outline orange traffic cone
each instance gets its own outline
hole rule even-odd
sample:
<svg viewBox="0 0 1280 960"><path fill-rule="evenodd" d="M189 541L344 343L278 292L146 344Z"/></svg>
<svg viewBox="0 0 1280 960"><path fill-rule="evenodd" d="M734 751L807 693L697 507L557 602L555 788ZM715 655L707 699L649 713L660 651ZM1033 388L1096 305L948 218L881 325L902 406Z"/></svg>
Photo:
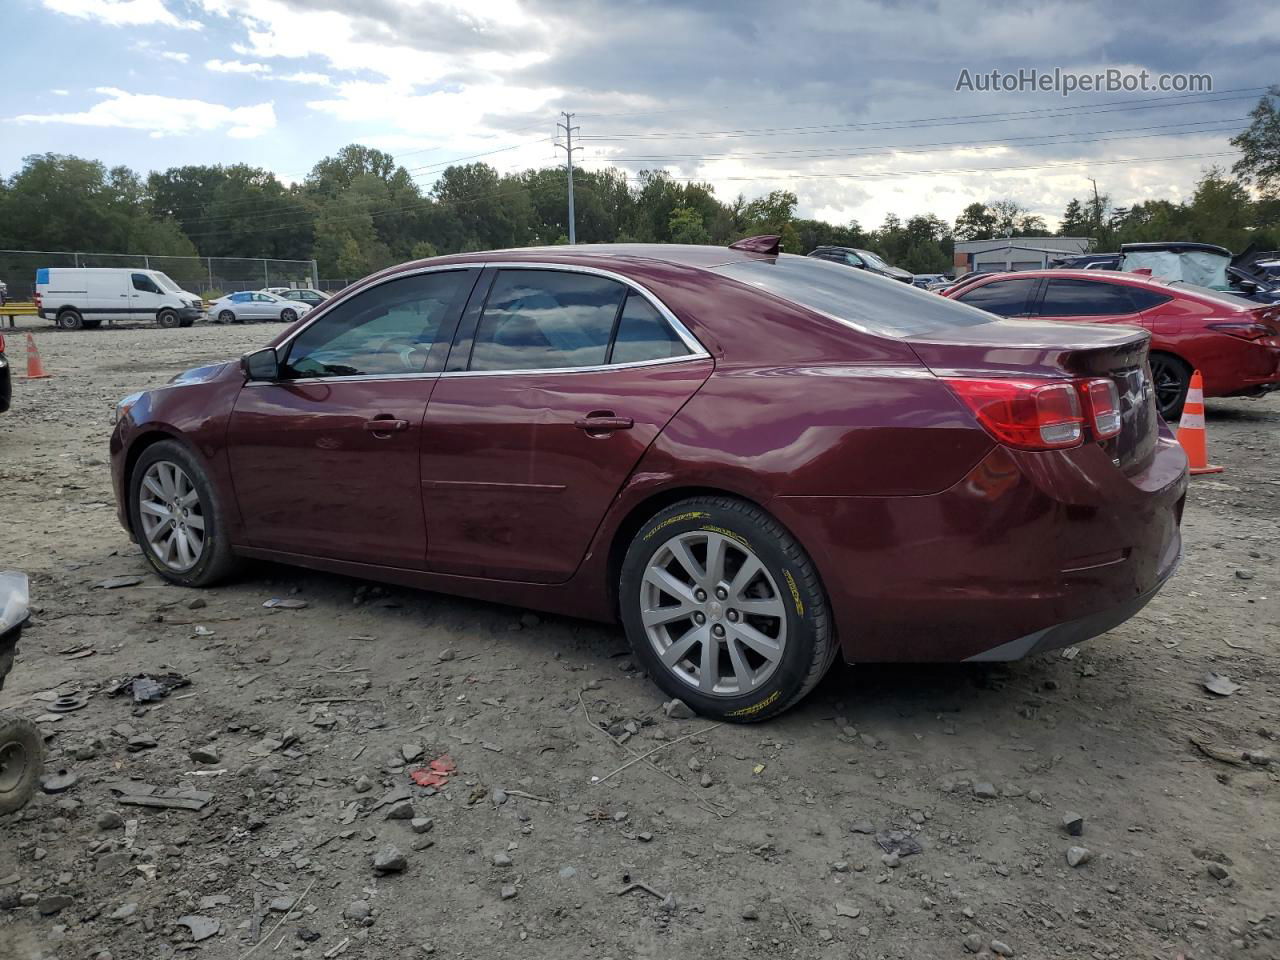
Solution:
<svg viewBox="0 0 1280 960"><path fill-rule="evenodd" d="M32 334L27 333L27 371L25 379L34 379L47 378L52 376L45 370Z"/></svg>
<svg viewBox="0 0 1280 960"><path fill-rule="evenodd" d="M1192 375L1176 437L1183 447L1190 464L1190 474L1195 475L1219 473L1224 471L1224 467L1209 464L1207 460L1207 442L1204 416L1203 385L1201 373L1197 369Z"/></svg>

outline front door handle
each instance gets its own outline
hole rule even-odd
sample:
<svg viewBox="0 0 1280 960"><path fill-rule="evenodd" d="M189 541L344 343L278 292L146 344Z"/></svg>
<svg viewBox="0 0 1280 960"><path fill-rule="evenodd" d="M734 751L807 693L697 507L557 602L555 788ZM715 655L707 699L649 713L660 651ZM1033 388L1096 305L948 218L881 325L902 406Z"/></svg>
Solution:
<svg viewBox="0 0 1280 960"><path fill-rule="evenodd" d="M394 432L401 432L407 430L410 426L409 421L401 419L394 419L387 416L366 421L363 426L365 431L370 432L378 436L388 436Z"/></svg>
<svg viewBox="0 0 1280 960"><path fill-rule="evenodd" d="M575 426L589 433L606 433L618 430L631 429L634 425L634 420L629 417L621 417L615 416L610 412L597 412L575 420Z"/></svg>

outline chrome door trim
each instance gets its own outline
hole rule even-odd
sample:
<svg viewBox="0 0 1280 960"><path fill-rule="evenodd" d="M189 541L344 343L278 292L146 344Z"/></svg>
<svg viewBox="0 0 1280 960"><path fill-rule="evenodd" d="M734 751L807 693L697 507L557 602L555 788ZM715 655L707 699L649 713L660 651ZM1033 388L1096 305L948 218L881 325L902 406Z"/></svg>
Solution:
<svg viewBox="0 0 1280 960"><path fill-rule="evenodd" d="M437 374L402 374L374 375L364 378L347 377L305 378L278 382L299 383L361 379L380 379L425 376L471 376L585 372L595 372L708 358L712 356L690 331L659 298L637 281L611 270L597 267L538 261L487 261L433 265L395 273L361 288L352 295L364 292L382 284L405 277L427 273L465 270L508 269L552 270L597 275L619 282L640 294L657 310L691 352L681 357L588 367L535 369L503 371L455 371ZM336 297L308 313L320 315L314 317L302 316L303 323L276 346L278 355L315 322L322 318L331 308L344 302L348 297Z"/></svg>

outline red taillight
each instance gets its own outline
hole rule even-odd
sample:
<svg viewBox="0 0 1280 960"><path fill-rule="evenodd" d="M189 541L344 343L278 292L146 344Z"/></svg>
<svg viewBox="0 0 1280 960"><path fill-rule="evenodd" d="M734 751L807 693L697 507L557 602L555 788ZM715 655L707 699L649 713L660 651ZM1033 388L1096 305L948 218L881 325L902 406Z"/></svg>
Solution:
<svg viewBox="0 0 1280 960"><path fill-rule="evenodd" d="M1121 415L1119 393L1115 382L1108 379L1093 379L1079 382L1079 389L1085 408L1086 415L1091 419L1095 437L1099 439L1106 439L1117 435L1121 429Z"/></svg>
<svg viewBox="0 0 1280 960"><path fill-rule="evenodd" d="M946 382L973 412L985 429L1001 442L1016 448L1034 450L1059 449L1077 446L1082 442L1084 419L1075 381L1050 382L1002 379L947 378Z"/></svg>
<svg viewBox="0 0 1280 960"><path fill-rule="evenodd" d="M1276 331L1268 325L1260 322L1226 322L1222 323L1207 324L1208 328L1213 330L1251 341L1257 340L1276 335Z"/></svg>
<svg viewBox="0 0 1280 960"><path fill-rule="evenodd" d="M5 339L3 335L4 334L0 334L0 354L3 354L5 351Z"/></svg>

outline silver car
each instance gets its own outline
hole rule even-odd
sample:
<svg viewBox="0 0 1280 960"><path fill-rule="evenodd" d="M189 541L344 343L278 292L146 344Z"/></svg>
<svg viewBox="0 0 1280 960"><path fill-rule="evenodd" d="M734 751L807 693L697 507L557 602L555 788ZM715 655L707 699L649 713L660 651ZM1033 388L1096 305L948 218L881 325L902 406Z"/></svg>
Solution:
<svg viewBox="0 0 1280 960"><path fill-rule="evenodd" d="M246 291L227 295L211 303L208 312L210 319L223 323L241 322L251 320L277 320L291 323L307 313L311 308L308 304L283 298L272 293L260 291Z"/></svg>

